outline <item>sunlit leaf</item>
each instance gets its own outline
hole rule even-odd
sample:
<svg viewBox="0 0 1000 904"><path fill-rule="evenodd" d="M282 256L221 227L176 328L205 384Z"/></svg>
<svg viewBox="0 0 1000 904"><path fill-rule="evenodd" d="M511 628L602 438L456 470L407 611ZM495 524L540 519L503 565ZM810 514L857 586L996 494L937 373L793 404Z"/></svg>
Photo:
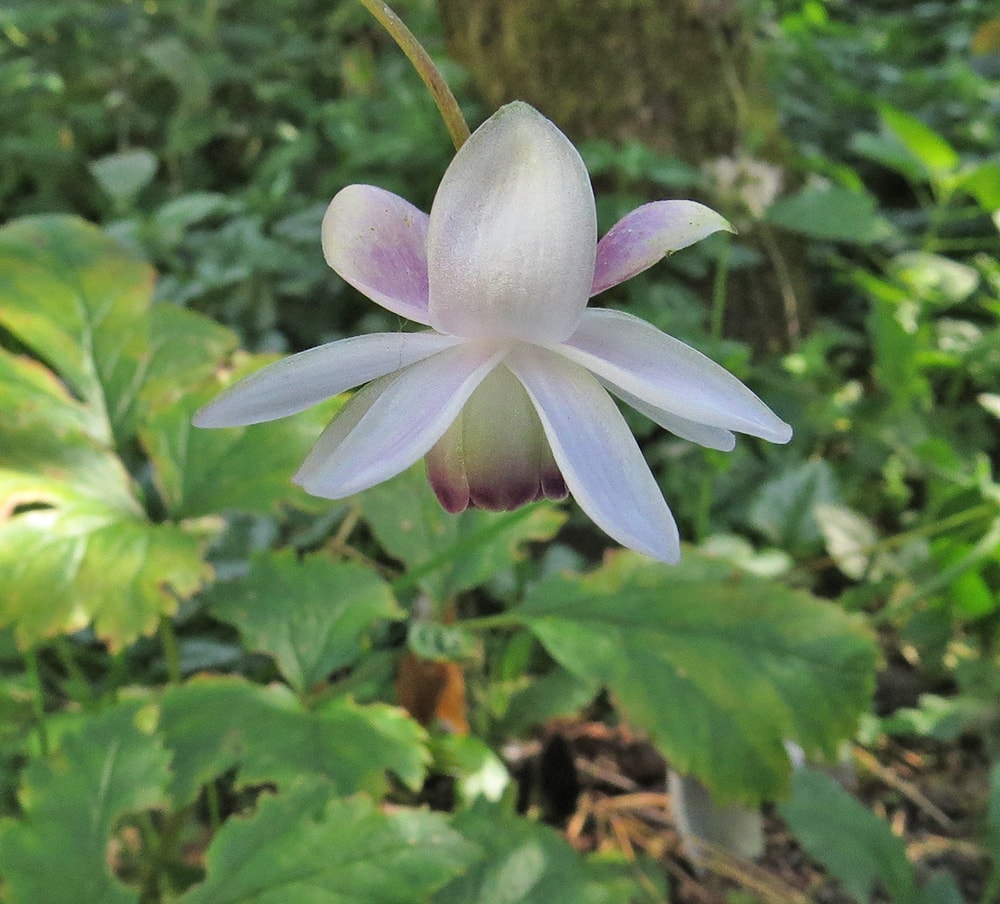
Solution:
<svg viewBox="0 0 1000 904"><path fill-rule="evenodd" d="M375 621L403 617L388 587L375 572L356 564L337 562L315 555L299 561L292 550L256 556L246 577L214 585L206 596L213 615L238 627L247 648L273 656L286 680L299 692L307 692L336 670L356 661L364 651L367 634Z"/></svg>
<svg viewBox="0 0 1000 904"><path fill-rule="evenodd" d="M0 229L0 323L45 361L107 426L102 439L111 440L114 428L134 404L139 382L138 364L147 350L148 322L145 318L152 296L154 273L151 267L128 253L94 226L69 216L23 218Z"/></svg>
<svg viewBox="0 0 1000 904"><path fill-rule="evenodd" d="M447 825L442 816L427 811L398 809L390 814L383 813L369 800L361 796L345 800L331 799L327 788L318 782L301 782L290 792L261 798L253 818L230 820L215 837L206 854L207 880L178 899L178 904L405 904L423 901L477 858L478 850Z"/></svg>
<svg viewBox="0 0 1000 904"><path fill-rule="evenodd" d="M901 110L884 105L879 109L885 125L892 135L902 143L915 159L919 160L931 178L938 177L953 171L959 163L959 154L946 139L915 117Z"/></svg>
<svg viewBox="0 0 1000 904"><path fill-rule="evenodd" d="M787 789L790 768L784 741L796 740L810 756L833 758L840 740L851 735L873 689L875 646L861 622L802 593L740 571L725 563L686 549L682 565L668 568L631 553L618 554L600 569L584 577L552 576L533 587L522 605L509 613L532 630L562 667L608 686L629 722L648 733L678 771L696 775L720 802L774 799Z"/></svg>
<svg viewBox="0 0 1000 904"><path fill-rule="evenodd" d="M95 423L92 410L71 398L60 384L38 363L0 351L0 428L6 441L0 451L0 574L4 591L0 598L0 625L14 625L19 642L26 647L45 637L78 630L93 622L97 634L117 649L155 629L162 615L174 612L179 599L192 595L211 574L202 558L197 539L170 524L150 523L133 493L132 483L119 460L90 433Z"/></svg>
<svg viewBox="0 0 1000 904"><path fill-rule="evenodd" d="M513 512L493 513L472 508L457 516L444 511L428 485L423 465L419 464L390 481L368 490L359 497L364 515L386 550L408 566L409 573L419 575L419 586L440 604L461 590L481 584L525 554L525 543L550 539L566 519L563 513L547 504L526 507Z"/></svg>
<svg viewBox="0 0 1000 904"><path fill-rule="evenodd" d="M9 904L134 904L138 894L113 879L108 866L108 841L118 819L125 814L164 803L168 757L156 737L143 730L139 703L127 703L87 720L79 731L65 735L59 748L48 757L31 761L25 771L21 799L26 817L18 821L0 819L0 873L3 877L3 900Z"/></svg>
<svg viewBox="0 0 1000 904"><path fill-rule="evenodd" d="M363 707L343 699L335 699L307 711L288 689L281 686L261 687L236 678L203 678L166 690L161 703L161 730L172 755L172 797L179 802L192 800L202 784L235 767L240 785L273 784L284 786L303 775L319 775L331 781L339 793L348 794L361 789L380 790L384 784L384 773L390 769L409 785L420 785L429 758L424 731L398 708L377 704Z"/></svg>

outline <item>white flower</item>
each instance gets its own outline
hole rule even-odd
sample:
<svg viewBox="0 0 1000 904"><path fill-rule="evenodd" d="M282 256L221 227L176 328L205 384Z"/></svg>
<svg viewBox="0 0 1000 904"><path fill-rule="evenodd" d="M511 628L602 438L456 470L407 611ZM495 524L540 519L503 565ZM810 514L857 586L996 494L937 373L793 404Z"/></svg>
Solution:
<svg viewBox="0 0 1000 904"><path fill-rule="evenodd" d="M736 378L698 352L627 313L587 308L588 298L643 271L664 256L730 226L720 215L693 201L663 201L643 205L620 220L598 244L594 198L584 163L566 136L526 103L511 103L487 120L461 148L446 172L428 216L399 197L373 186L351 185L336 195L323 218L322 241L327 263L349 283L388 310L431 328L423 332L371 334L330 343L278 361L237 383L196 414L196 426L236 426L281 418L366 382L324 431L294 479L313 495L344 498L391 478L426 455L430 481L446 510L460 512L470 504L496 510L511 509L538 498L563 498L568 490L592 520L618 542L660 560L675 563L681 554L676 523L609 391L678 436L715 449L732 450L735 430L783 444L792 430Z"/></svg>

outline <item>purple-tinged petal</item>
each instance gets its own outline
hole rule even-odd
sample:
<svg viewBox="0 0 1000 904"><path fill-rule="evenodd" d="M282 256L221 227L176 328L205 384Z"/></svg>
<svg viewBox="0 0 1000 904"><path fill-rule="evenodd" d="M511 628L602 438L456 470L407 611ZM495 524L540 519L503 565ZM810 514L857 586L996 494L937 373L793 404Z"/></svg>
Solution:
<svg viewBox="0 0 1000 904"><path fill-rule="evenodd" d="M477 338L503 336L544 343L561 341L573 332L587 303L592 282L596 245L596 213L588 173L576 149L555 125L524 103L516 102L503 107L475 131L454 158L442 180L431 210L427 244L430 287L430 323L442 333Z"/></svg>
<svg viewBox="0 0 1000 904"><path fill-rule="evenodd" d="M517 345L505 363L521 382L535 406L556 461L572 496L584 511L603 530L621 544L667 563L676 563L681 556L677 526L631 432L612 399L593 376L555 352L543 348Z"/></svg>
<svg viewBox="0 0 1000 904"><path fill-rule="evenodd" d="M322 221L322 246L327 263L347 282L369 298L396 314L421 324L429 325L428 304L429 295L426 244L429 216L398 196L379 188L366 185L350 185L339 192L330 203Z"/></svg>
<svg viewBox="0 0 1000 904"><path fill-rule="evenodd" d="M459 416L426 456L429 480L444 508L453 513L462 512L469 504L492 511L508 511L542 498L565 498L566 489L533 406L521 384L504 365L494 369L469 398Z"/></svg>
<svg viewBox="0 0 1000 904"><path fill-rule="evenodd" d="M506 350L487 343L462 343L370 384L353 398L324 431L294 478L308 493L327 498L343 498L373 486L399 473L424 456L458 415L469 396L504 356Z"/></svg>
<svg viewBox="0 0 1000 904"><path fill-rule="evenodd" d="M428 331L421 333L377 333L336 341L284 358L249 375L224 391L195 415L193 422L197 427L233 427L273 420L299 412L325 399L454 346L459 340Z"/></svg>
<svg viewBox="0 0 1000 904"><path fill-rule="evenodd" d="M791 427L775 415L757 396L732 374L696 350L632 315L605 309L588 309L576 332L566 343L557 347L559 353L594 373L617 394L626 394L665 413L709 426L756 436L777 443L787 443L792 435Z"/></svg>
<svg viewBox="0 0 1000 904"><path fill-rule="evenodd" d="M617 387L605 386L627 404L650 419L664 429L683 439L711 449L727 452L732 451L736 444L736 436L730 431L722 428L709 426L671 414L649 404Z"/></svg>
<svg viewBox="0 0 1000 904"><path fill-rule="evenodd" d="M720 230L735 231L725 218L709 208L696 202L680 200L668 200L648 203L632 211L617 222L598 244L594 277L590 295L595 295L630 278L647 269L667 255L687 247Z"/></svg>

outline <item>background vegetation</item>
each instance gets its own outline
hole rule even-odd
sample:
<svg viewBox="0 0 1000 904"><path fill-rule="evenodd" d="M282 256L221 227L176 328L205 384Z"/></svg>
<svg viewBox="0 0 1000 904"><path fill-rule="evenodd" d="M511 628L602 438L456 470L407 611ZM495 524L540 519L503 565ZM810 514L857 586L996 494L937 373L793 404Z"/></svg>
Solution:
<svg viewBox="0 0 1000 904"><path fill-rule="evenodd" d="M400 323L346 286L322 263L318 222L332 194L352 181L382 185L427 209L452 149L434 106L406 61L357 3L315 0L53 0L0 7L0 627L0 900L14 902L653 901L994 901L1000 890L1000 430L1000 19L987 2L758 0L742 8L775 108L768 130L749 119L731 155L684 160L626 135L582 141L605 228L642 200L696 195L726 213L742 233L707 241L617 289L603 302L632 311L703 350L747 380L797 431L786 448L743 440L730 455L697 449L628 414L689 544L676 570L616 551L569 505L447 517L429 495L421 468L342 504L307 498L287 481L337 402L271 425L216 433L189 428L191 414L226 381L280 353ZM442 29L430 0L395 4L441 64L474 125L487 115L469 78L445 56ZM782 305L785 347L753 347L753 282L742 277L763 270ZM784 137L778 166L771 125Z"/></svg>

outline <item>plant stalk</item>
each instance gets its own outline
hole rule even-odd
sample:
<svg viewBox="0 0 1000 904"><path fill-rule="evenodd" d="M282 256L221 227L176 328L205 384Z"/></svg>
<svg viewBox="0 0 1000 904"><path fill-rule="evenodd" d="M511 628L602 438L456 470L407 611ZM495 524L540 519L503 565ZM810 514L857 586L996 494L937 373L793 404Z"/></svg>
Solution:
<svg viewBox="0 0 1000 904"><path fill-rule="evenodd" d="M361 3L392 37L410 61L433 97L457 151L469 137L470 131L452 91L424 48L395 12L385 3L378 0L360 0Z"/></svg>

